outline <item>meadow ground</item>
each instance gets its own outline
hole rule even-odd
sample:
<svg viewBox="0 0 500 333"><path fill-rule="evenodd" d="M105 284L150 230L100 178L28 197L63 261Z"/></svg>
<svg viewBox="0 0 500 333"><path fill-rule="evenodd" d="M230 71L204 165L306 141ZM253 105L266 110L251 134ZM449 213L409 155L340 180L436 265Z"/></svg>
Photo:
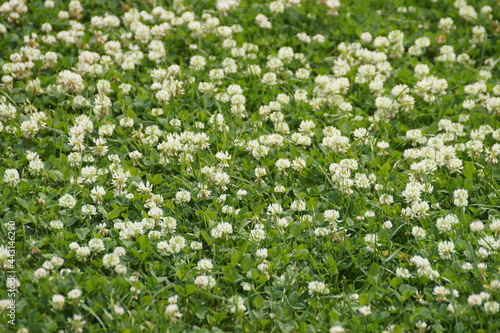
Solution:
<svg viewBox="0 0 500 333"><path fill-rule="evenodd" d="M44 1L6 0L0 6L0 296L0 332L498 332L500 300L500 85L498 65L500 57L500 1L306 0L251 1L247 0L126 0Z"/></svg>

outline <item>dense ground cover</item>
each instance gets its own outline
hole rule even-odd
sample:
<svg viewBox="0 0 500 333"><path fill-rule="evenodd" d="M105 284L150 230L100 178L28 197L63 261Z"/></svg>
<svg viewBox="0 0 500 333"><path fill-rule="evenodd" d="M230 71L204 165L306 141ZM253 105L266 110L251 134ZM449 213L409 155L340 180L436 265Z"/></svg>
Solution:
<svg viewBox="0 0 500 333"><path fill-rule="evenodd" d="M0 7L0 192L0 265L2 269L0 297L0 332L203 332L207 331L344 332L499 332L500 280L500 167L500 82L498 78L500 11L499 1L385 1L283 0L258 2L233 0L139 1L91 0L79 2L7 0Z"/></svg>

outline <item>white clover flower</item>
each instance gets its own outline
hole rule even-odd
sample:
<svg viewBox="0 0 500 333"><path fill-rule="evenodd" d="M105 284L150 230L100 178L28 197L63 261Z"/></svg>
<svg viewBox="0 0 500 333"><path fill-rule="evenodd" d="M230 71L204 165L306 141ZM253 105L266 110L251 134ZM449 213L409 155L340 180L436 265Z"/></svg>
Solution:
<svg viewBox="0 0 500 333"><path fill-rule="evenodd" d="M123 275L127 273L127 270L126 266L122 265L123 264L119 264L115 266L115 272L118 274Z"/></svg>
<svg viewBox="0 0 500 333"><path fill-rule="evenodd" d="M34 276L36 280L47 277L49 275L49 271L43 268L39 268L34 272Z"/></svg>
<svg viewBox="0 0 500 333"><path fill-rule="evenodd" d="M495 290L499 290L500 288L500 280L492 280L490 284L490 288L494 289Z"/></svg>
<svg viewBox="0 0 500 333"><path fill-rule="evenodd" d="M450 241L440 241L438 244L438 251L441 258L442 259L450 259L452 254L456 252L454 243Z"/></svg>
<svg viewBox="0 0 500 333"><path fill-rule="evenodd" d="M366 44L371 42L372 40L372 35L368 32L364 32L360 35L360 39L362 43Z"/></svg>
<svg viewBox="0 0 500 333"><path fill-rule="evenodd" d="M289 224L288 220L285 218L279 218L278 220L277 218L276 224L278 227L283 228L287 227Z"/></svg>
<svg viewBox="0 0 500 333"><path fill-rule="evenodd" d="M267 258L268 254L268 252L266 248L261 248L256 251L256 256L262 259L263 259Z"/></svg>
<svg viewBox="0 0 500 333"><path fill-rule="evenodd" d="M485 312L489 313L494 314L498 313L500 309L500 305L498 302L494 301L488 301L484 303L484 308Z"/></svg>
<svg viewBox="0 0 500 333"><path fill-rule="evenodd" d="M65 297L59 294L55 294L54 296L53 294L52 301L53 306L56 310L60 310L63 308L65 301Z"/></svg>
<svg viewBox="0 0 500 333"><path fill-rule="evenodd" d="M49 271L54 269L55 268L53 264L49 261L46 261L42 264L43 268L44 268Z"/></svg>
<svg viewBox="0 0 500 333"><path fill-rule="evenodd" d="M385 221L383 224L383 228L385 229L389 229L392 228L393 225L391 221L387 220L389 221Z"/></svg>
<svg viewBox="0 0 500 333"><path fill-rule="evenodd" d="M471 231L474 232L479 232L483 230L484 230L484 224L480 221L472 221L469 226Z"/></svg>
<svg viewBox="0 0 500 333"><path fill-rule="evenodd" d="M366 235L365 235L364 239L366 246L367 249L371 252L375 252L378 246L382 245L376 242L378 242L378 235L376 234L368 234Z"/></svg>
<svg viewBox="0 0 500 333"><path fill-rule="evenodd" d="M229 205L224 205L221 209L222 213L229 214L234 214L236 211L234 207Z"/></svg>
<svg viewBox="0 0 500 333"><path fill-rule="evenodd" d="M261 81L264 85L268 85L270 86L275 85L278 83L276 74L271 72L270 72L263 74Z"/></svg>
<svg viewBox="0 0 500 333"><path fill-rule="evenodd" d="M54 221L50 221L49 224L50 228L55 230L62 229L64 226L63 222L59 220L52 220Z"/></svg>
<svg viewBox="0 0 500 333"><path fill-rule="evenodd" d="M97 214L97 210L95 206L93 205L82 205L81 211L83 216L92 216Z"/></svg>
<svg viewBox="0 0 500 333"><path fill-rule="evenodd" d="M245 312L247 308L246 307L244 304L244 300L241 296L237 295L233 296L229 299L228 300L229 311L232 313L241 312Z"/></svg>
<svg viewBox="0 0 500 333"><path fill-rule="evenodd" d="M76 205L76 201L73 197L73 196L69 194L64 194L59 200L59 205L64 208L72 208Z"/></svg>
<svg viewBox="0 0 500 333"><path fill-rule="evenodd" d="M453 19L449 17L445 18L441 18L438 25L439 29L443 30L443 32L447 33L456 28L454 24Z"/></svg>
<svg viewBox="0 0 500 333"><path fill-rule="evenodd" d="M104 267L108 268L117 266L119 264L120 260L119 256L113 253L108 253L110 254L105 254L103 257L103 263Z"/></svg>
<svg viewBox="0 0 500 333"><path fill-rule="evenodd" d="M425 276L432 280L437 278L440 276L438 272L432 269L429 260L420 256L416 255L416 256L411 257L410 262L417 267L417 274L420 278L420 276Z"/></svg>
<svg viewBox="0 0 500 333"><path fill-rule="evenodd" d="M340 217L340 213L336 210L332 209L333 210L325 210L323 214L325 219L331 223L336 222L338 222Z"/></svg>
<svg viewBox="0 0 500 333"><path fill-rule="evenodd" d="M191 200L191 195L189 191L184 190L180 190L176 193L175 197L175 201L180 204L190 202Z"/></svg>
<svg viewBox="0 0 500 333"><path fill-rule="evenodd" d="M73 242L69 244L69 249L72 251L76 251L80 246L77 242Z"/></svg>
<svg viewBox="0 0 500 333"><path fill-rule="evenodd" d="M91 251L96 251L98 252L103 251L105 250L105 246L103 240L99 238L94 238L89 241L88 245Z"/></svg>
<svg viewBox="0 0 500 333"><path fill-rule="evenodd" d="M367 316L371 314L372 313L371 308L369 305L365 305L367 306L363 306L358 309L359 312L365 316Z"/></svg>
<svg viewBox="0 0 500 333"><path fill-rule="evenodd" d="M415 325L417 329L421 330L425 330L428 326L429 325L425 322L418 320L420 321L417 321Z"/></svg>
<svg viewBox="0 0 500 333"><path fill-rule="evenodd" d="M452 230L453 226L459 223L459 221L455 214L449 214L444 217L440 218L438 218L436 222L436 226L440 232L449 232Z"/></svg>
<svg viewBox="0 0 500 333"><path fill-rule="evenodd" d="M19 181L20 183L20 179L19 172L15 169L6 169L4 175L3 180L5 183L6 184L13 187L18 185Z"/></svg>
<svg viewBox="0 0 500 333"><path fill-rule="evenodd" d="M82 290L78 289L73 289L68 292L68 298L71 299L78 299L82 294Z"/></svg>
<svg viewBox="0 0 500 333"><path fill-rule="evenodd" d="M195 277L194 283L198 288L203 289L210 289L214 287L215 287L216 283L215 279L211 276L202 275Z"/></svg>
<svg viewBox="0 0 500 333"><path fill-rule="evenodd" d="M165 309L164 315L169 318L179 318L183 315L182 314L179 309L178 305L174 303L175 304L169 304Z"/></svg>
<svg viewBox="0 0 500 333"><path fill-rule="evenodd" d="M345 332L345 330L342 326L338 325L334 326L333 326L329 329L329 333L341 333Z"/></svg>
<svg viewBox="0 0 500 333"><path fill-rule="evenodd" d="M202 249L203 248L203 244L201 242L193 241L190 244L190 246L193 251L197 251Z"/></svg>
<svg viewBox="0 0 500 333"><path fill-rule="evenodd" d="M379 198L379 200L380 204L385 205L389 205L395 202L392 195L386 194L382 194Z"/></svg>
<svg viewBox="0 0 500 333"><path fill-rule="evenodd" d="M243 189L239 189L236 194L238 197L242 197L248 194L248 192L247 191Z"/></svg>
<svg viewBox="0 0 500 333"><path fill-rule="evenodd" d="M449 290L442 286L435 286L433 290L433 295L435 295L437 300L440 301L444 301L446 300L446 296L450 294L451 293L450 290Z"/></svg>
<svg viewBox="0 0 500 333"><path fill-rule="evenodd" d="M283 213L283 209L281 205L278 203L271 203L267 208L267 213L271 215L279 215Z"/></svg>
<svg viewBox="0 0 500 333"><path fill-rule="evenodd" d="M280 159L276 161L275 165L278 170L282 172L286 169L290 167L291 167L291 162L287 159Z"/></svg>
<svg viewBox="0 0 500 333"><path fill-rule="evenodd" d="M426 232L423 228L416 226L415 225L412 229L412 235L417 239L424 239L426 236Z"/></svg>
<svg viewBox="0 0 500 333"><path fill-rule="evenodd" d="M196 71L200 71L204 69L206 64L206 59L202 56L194 56L190 58L190 66L192 69Z"/></svg>
<svg viewBox="0 0 500 333"><path fill-rule="evenodd" d="M242 282L241 285L243 289L243 290L248 291L252 290L253 288L252 284L247 282Z"/></svg>
<svg viewBox="0 0 500 333"><path fill-rule="evenodd" d="M197 269L201 271L208 271L212 269L214 267L211 259L201 259L197 264Z"/></svg>
<svg viewBox="0 0 500 333"><path fill-rule="evenodd" d="M498 241L495 237L491 236L488 235L488 236L483 237L478 240L478 245L479 245L494 253L496 250L500 248L500 241Z"/></svg>
<svg viewBox="0 0 500 333"><path fill-rule="evenodd" d="M500 219L494 218L491 219L491 225L490 223L489 228L493 231L497 233L500 233Z"/></svg>
<svg viewBox="0 0 500 333"><path fill-rule="evenodd" d="M365 212L364 217L368 218L375 217L375 213L373 211L369 210Z"/></svg>
<svg viewBox="0 0 500 333"><path fill-rule="evenodd" d="M324 282L316 281L310 281L308 285L309 294L312 296L320 294L327 294L330 292L325 283Z"/></svg>
<svg viewBox="0 0 500 333"><path fill-rule="evenodd" d="M411 275L408 269L400 267L398 267L395 273L397 277L404 278L410 278L411 276Z"/></svg>
<svg viewBox="0 0 500 333"><path fill-rule="evenodd" d="M465 5L459 8L459 16L466 20L467 21L474 21L476 20L478 15L473 6Z"/></svg>
<svg viewBox="0 0 500 333"><path fill-rule="evenodd" d="M467 262L466 262L461 265L461 269L465 271L469 271L473 269L473 265L471 263Z"/></svg>
<svg viewBox="0 0 500 333"><path fill-rule="evenodd" d="M58 73L58 75L57 82L62 85L64 89L80 93L83 91L84 87L84 81L81 75L75 73L68 70L64 70Z"/></svg>
<svg viewBox="0 0 500 333"><path fill-rule="evenodd" d="M472 294L474 295L470 295L467 300L469 305L474 306L478 306L482 304L483 300L481 296L477 294Z"/></svg>
<svg viewBox="0 0 500 333"><path fill-rule="evenodd" d="M305 211L306 209L306 202L303 200L294 200L291 204L290 209L294 210L295 211Z"/></svg>
<svg viewBox="0 0 500 333"><path fill-rule="evenodd" d="M120 316L124 314L125 313L125 309L117 304L115 304L113 309L116 315Z"/></svg>
<svg viewBox="0 0 500 333"><path fill-rule="evenodd" d="M125 255L126 254L126 250L122 247L116 247L113 252L113 253L119 257L121 257Z"/></svg>
<svg viewBox="0 0 500 333"><path fill-rule="evenodd" d="M295 73L296 78L298 79L305 80L309 78L310 76L310 71L308 69L304 68L299 68Z"/></svg>
<svg viewBox="0 0 500 333"><path fill-rule="evenodd" d="M453 192L454 202L454 204L459 207L464 207L468 205L468 199L467 201L468 195L468 191L464 189L458 189Z"/></svg>
<svg viewBox="0 0 500 333"><path fill-rule="evenodd" d="M152 207L147 213L150 218L154 220L160 220L163 216L163 210L159 207Z"/></svg>
<svg viewBox="0 0 500 333"><path fill-rule="evenodd" d="M267 262L260 262L262 263L258 264L257 269L261 270L262 271L266 271L268 269L268 265Z"/></svg>
<svg viewBox="0 0 500 333"><path fill-rule="evenodd" d="M134 125L134 121L133 119L128 117L125 117L120 119L119 123L121 127L132 127Z"/></svg>
<svg viewBox="0 0 500 333"><path fill-rule="evenodd" d="M128 155L132 160L136 161L142 157L142 153L138 152L140 151L135 150L135 151L129 153Z"/></svg>
<svg viewBox="0 0 500 333"><path fill-rule="evenodd" d="M270 29L272 28L272 24L264 14L259 14L255 17L255 21L258 26L263 29Z"/></svg>
<svg viewBox="0 0 500 333"><path fill-rule="evenodd" d="M169 242L172 253L179 253L186 245L186 241L184 237L180 236L175 236L171 238Z"/></svg>
<svg viewBox="0 0 500 333"><path fill-rule="evenodd" d="M331 230L327 228L321 227L319 227L314 229L314 235L317 237L321 237L329 235L331 232Z"/></svg>
<svg viewBox="0 0 500 333"><path fill-rule="evenodd" d="M227 222L220 222L216 227L211 230L211 236L215 238L219 238L226 237L234 232L231 224Z"/></svg>
<svg viewBox="0 0 500 333"><path fill-rule="evenodd" d="M251 230L250 235L250 239L254 241L259 242L265 239L266 238L266 234L265 230L258 228L254 228L256 229Z"/></svg>
<svg viewBox="0 0 500 333"><path fill-rule="evenodd" d="M54 256L51 260L50 262L56 267L59 267L63 265L64 261L64 259L60 257L56 256Z"/></svg>

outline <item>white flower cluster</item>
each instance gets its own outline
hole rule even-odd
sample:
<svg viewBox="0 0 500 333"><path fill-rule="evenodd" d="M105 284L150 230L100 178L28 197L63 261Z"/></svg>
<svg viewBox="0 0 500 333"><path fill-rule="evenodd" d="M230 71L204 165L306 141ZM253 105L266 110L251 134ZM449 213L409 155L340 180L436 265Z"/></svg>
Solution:
<svg viewBox="0 0 500 333"><path fill-rule="evenodd" d="M233 233L233 228L231 224L227 222L222 222L218 224L211 230L211 236L215 238L225 238Z"/></svg>
<svg viewBox="0 0 500 333"><path fill-rule="evenodd" d="M312 296L324 294L328 294L330 292L329 289L324 282L318 281L311 281L310 283L309 281L308 288L309 294Z"/></svg>
<svg viewBox="0 0 500 333"><path fill-rule="evenodd" d="M246 305L245 307L244 299L240 296L239 295L235 295L228 299L227 303L228 303L229 310L231 313L244 312L247 310Z"/></svg>
<svg viewBox="0 0 500 333"><path fill-rule="evenodd" d="M312 302L340 305L354 303L361 297L354 293L337 303L318 268L332 266L338 254L354 244L362 248L358 256L380 257L397 278L410 285L420 278L448 283L413 294L422 307L430 300L448 303L448 311L460 314L477 310L493 316L499 312L497 259L500 248L500 219L494 215L498 199L495 180L500 151L500 85L497 81L494 46L499 28L496 8L456 0L447 17L434 17L409 30L400 22L413 22L416 15L429 15L418 5L394 8L393 27L383 34L359 30L359 40L338 43L341 31L327 32L342 5L337 0L272 0L266 3L236 0L196 1L170 1L165 7L123 3L120 10L92 16L88 3L72 0L65 4L47 0L40 4L23 0L5 0L0 6L0 35L13 51L2 60L0 127L3 147L1 175L8 205L15 201L21 211L6 214L32 219L43 247L32 246L32 258L44 258L31 274L21 274L18 279L33 278L35 285L48 278L55 289L46 297L51 311L67 311L68 303L77 304L84 291L67 284L80 278L59 282L71 273L86 274L88 269L106 274L117 274L131 283L131 305L144 287L131 272L135 256L153 250L152 267L173 261L187 269L185 280L199 288L191 297L212 294L211 309L226 307L228 314L255 316L262 298L268 306L267 288L307 288ZM173 296L164 305L166 321L174 325L190 307ZM249 294L247 299L226 288L237 270L222 278L226 257L246 271L233 282ZM297 260L305 251L289 254L282 242L297 244L308 251L321 251L317 267L309 260ZM355 316L378 316L381 304L364 302L353 306ZM80 314L68 319L68 331L83 332L86 322ZM477 280L472 291L464 284L462 298L452 286L468 276ZM51 20L23 25L35 7ZM330 332L352 331L340 317L329 322ZM10 249L0 245L0 267L8 269ZM390 252L393 241L408 241L408 253ZM432 324L415 317L413 329L424 332ZM123 315L126 310L112 299L108 313ZM166 266L169 285L176 286L181 277ZM55 249L68 233L71 240L60 252ZM348 2L345 19L357 15ZM206 258L212 249L223 257ZM0 300L0 309L7 308L6 300ZM61 267L66 263L75 264L71 269ZM38 197L22 197L39 191ZM374 18L386 13L376 10ZM12 284L19 290L21 280Z"/></svg>
<svg viewBox="0 0 500 333"><path fill-rule="evenodd" d="M432 280L438 279L437 278L441 275L436 270L432 269L431 265L428 259L417 255L413 256L410 260L411 263L416 266L417 270L417 275L420 277L424 276Z"/></svg>
<svg viewBox="0 0 500 333"><path fill-rule="evenodd" d="M166 241L160 241L157 245L158 252L163 255L167 255L176 254L186 247L186 241L184 237L180 236L173 236L168 242Z"/></svg>

